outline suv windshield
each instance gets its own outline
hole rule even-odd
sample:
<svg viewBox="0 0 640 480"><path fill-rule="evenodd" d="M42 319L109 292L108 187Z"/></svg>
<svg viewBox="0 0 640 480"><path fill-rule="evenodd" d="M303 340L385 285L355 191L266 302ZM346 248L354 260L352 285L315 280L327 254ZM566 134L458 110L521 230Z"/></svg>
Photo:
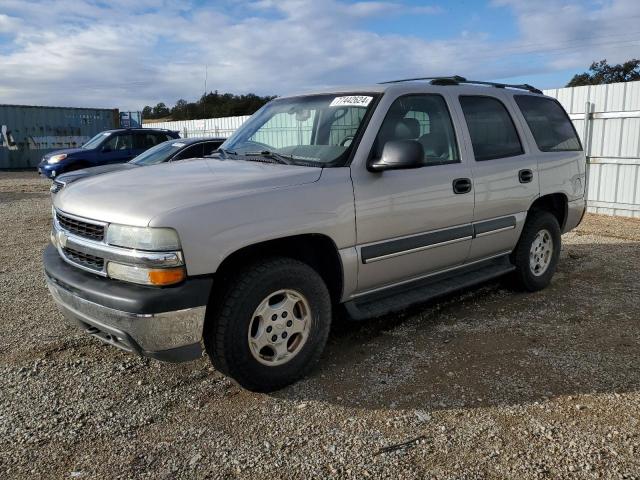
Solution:
<svg viewBox="0 0 640 480"><path fill-rule="evenodd" d="M175 140L166 141L151 148L142 153L128 163L144 166L152 165L166 161L171 156L176 152L186 146L185 143L180 142L174 139Z"/></svg>
<svg viewBox="0 0 640 480"><path fill-rule="evenodd" d="M221 147L222 153L244 155L269 155L287 159L287 163L326 166L336 165L341 163L347 155L368 111L374 104L374 94L347 94L311 95L273 100L257 112L234 133Z"/></svg>
<svg viewBox="0 0 640 480"><path fill-rule="evenodd" d="M97 147L101 142L109 136L112 134L109 132L101 132L96 135L87 142L80 147L83 149L93 149Z"/></svg>

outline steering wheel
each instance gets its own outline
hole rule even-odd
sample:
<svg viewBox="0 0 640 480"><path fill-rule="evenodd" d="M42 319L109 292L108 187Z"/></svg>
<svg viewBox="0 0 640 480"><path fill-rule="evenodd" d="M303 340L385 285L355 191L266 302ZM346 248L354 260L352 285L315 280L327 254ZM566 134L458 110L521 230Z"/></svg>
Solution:
<svg viewBox="0 0 640 480"><path fill-rule="evenodd" d="M351 142L356 137L353 135L351 135L346 137L340 142L340 146L346 147L344 146L349 146Z"/></svg>

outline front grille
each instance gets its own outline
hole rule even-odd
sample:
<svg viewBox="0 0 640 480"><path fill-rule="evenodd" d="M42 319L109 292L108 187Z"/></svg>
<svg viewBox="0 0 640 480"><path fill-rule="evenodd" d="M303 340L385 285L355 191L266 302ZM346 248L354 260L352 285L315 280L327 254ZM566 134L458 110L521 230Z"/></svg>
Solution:
<svg viewBox="0 0 640 480"><path fill-rule="evenodd" d="M59 192L65 185L64 183L58 181L54 181L51 186L50 188L50 192L53 194L55 194Z"/></svg>
<svg viewBox="0 0 640 480"><path fill-rule="evenodd" d="M77 218L70 217L59 212L56 212L57 221L62 228L73 234L93 240L102 241L104 237L104 226L76 219Z"/></svg>
<svg viewBox="0 0 640 480"><path fill-rule="evenodd" d="M88 254L65 247L64 246L63 251L65 256L71 261L77 264L96 271L102 271L104 267L104 259L99 257Z"/></svg>

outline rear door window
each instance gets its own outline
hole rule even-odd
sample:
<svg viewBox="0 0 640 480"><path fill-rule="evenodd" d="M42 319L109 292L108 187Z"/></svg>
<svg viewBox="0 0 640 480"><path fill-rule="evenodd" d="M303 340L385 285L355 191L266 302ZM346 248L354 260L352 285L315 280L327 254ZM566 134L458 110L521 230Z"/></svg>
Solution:
<svg viewBox="0 0 640 480"><path fill-rule="evenodd" d="M505 105L498 98L487 96L460 96L460 102L468 128L476 162L522 155L524 151L512 119Z"/></svg>
<svg viewBox="0 0 640 480"><path fill-rule="evenodd" d="M160 143L165 140L158 134L154 133L136 133L134 137L134 148L139 149L143 149L145 150L154 146Z"/></svg>
<svg viewBox="0 0 640 480"><path fill-rule="evenodd" d="M582 150L580 142L573 125L565 111L555 100L529 95L515 95L514 98L528 125L539 149L544 152L565 151L578 151Z"/></svg>

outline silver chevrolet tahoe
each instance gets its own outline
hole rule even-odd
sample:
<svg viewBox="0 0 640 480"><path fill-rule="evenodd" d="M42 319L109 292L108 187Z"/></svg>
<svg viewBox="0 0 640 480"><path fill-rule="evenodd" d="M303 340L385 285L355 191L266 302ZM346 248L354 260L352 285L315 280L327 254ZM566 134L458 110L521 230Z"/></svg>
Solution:
<svg viewBox="0 0 640 480"><path fill-rule="evenodd" d="M585 158L577 133L559 102L530 86L469 81L460 77L406 80L278 98L257 112L223 144L215 157L101 175L69 186L54 198L51 243L43 253L46 278L51 294L68 319L102 341L128 351L166 361L196 360L205 350L215 367L249 390L268 391L280 388L304 376L319 358L326 343L334 309L342 305L354 320L386 314L506 274L523 290L534 291L547 287L557 267L563 233L577 227L585 211Z"/></svg>

